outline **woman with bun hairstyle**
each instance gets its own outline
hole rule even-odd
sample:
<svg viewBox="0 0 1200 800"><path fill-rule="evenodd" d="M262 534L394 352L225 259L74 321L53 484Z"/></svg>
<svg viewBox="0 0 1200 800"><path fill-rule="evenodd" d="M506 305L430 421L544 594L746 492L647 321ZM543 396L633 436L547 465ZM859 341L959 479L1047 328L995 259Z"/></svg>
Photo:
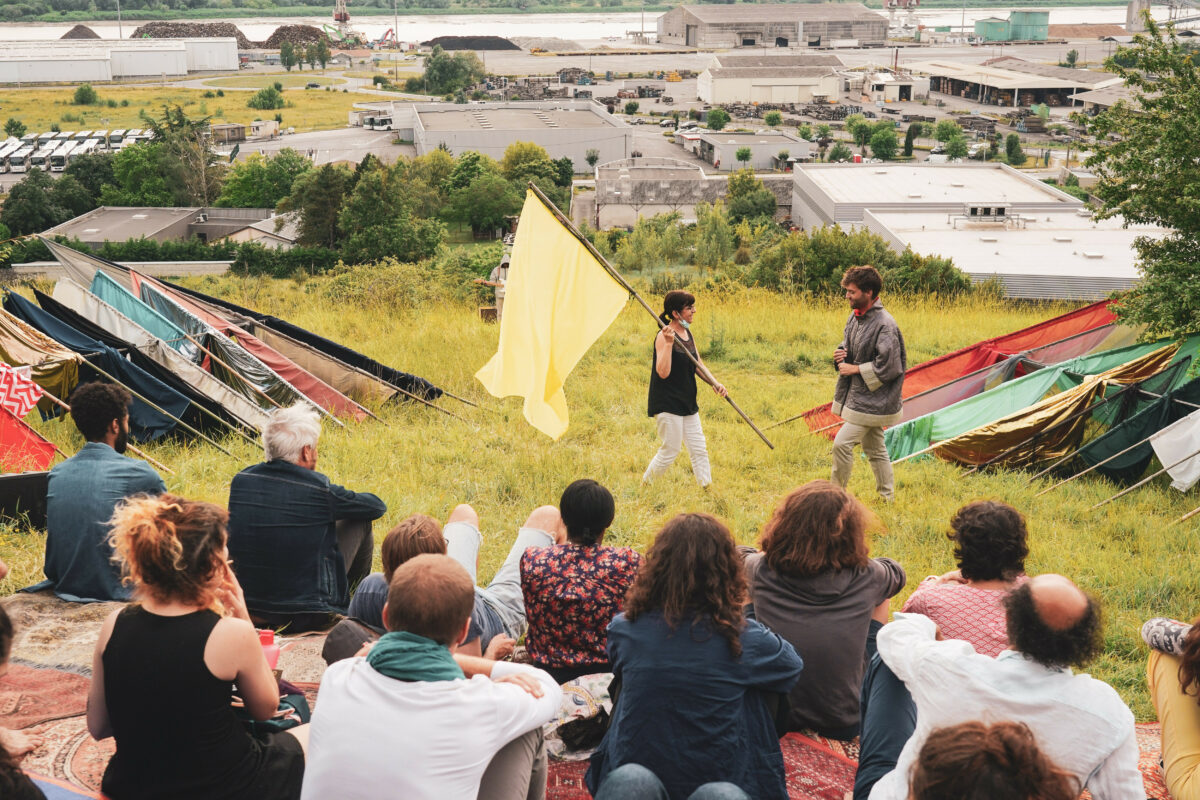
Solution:
<svg viewBox="0 0 1200 800"><path fill-rule="evenodd" d="M116 752L103 775L102 792L112 800L146 800L169 797L175 800L283 800L299 797L303 775L307 725L260 739L249 734L232 709L234 689L254 720L269 720L279 707L279 689L249 617L243 593L231 567L226 544L228 512L217 506L164 493L158 497L136 496L116 507L110 540L127 581L133 588L134 602L107 617L96 646L87 715L88 728L94 739L116 737Z"/></svg>
<svg viewBox="0 0 1200 800"><path fill-rule="evenodd" d="M648 415L655 418L659 437L662 443L643 475L643 483L650 483L667 470L679 454L682 447L687 448L696 480L703 487L708 486L712 479L706 444L698 413L696 375L708 382L719 397L726 397L729 393L711 374L700 359L690 326L695 313L695 297L686 291L672 290L664 296L664 310L660 317L665 326L658 333L655 340L648 399Z"/></svg>

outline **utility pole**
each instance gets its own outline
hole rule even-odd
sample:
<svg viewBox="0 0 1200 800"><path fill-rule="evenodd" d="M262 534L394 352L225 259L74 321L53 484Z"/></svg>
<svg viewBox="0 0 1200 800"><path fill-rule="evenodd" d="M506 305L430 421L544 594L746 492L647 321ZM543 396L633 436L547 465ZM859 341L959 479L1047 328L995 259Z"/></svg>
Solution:
<svg viewBox="0 0 1200 800"><path fill-rule="evenodd" d="M121 20L121 13L120 0L117 0L116 4L117 10L118 34L118 39L123 39L123 36Z"/></svg>

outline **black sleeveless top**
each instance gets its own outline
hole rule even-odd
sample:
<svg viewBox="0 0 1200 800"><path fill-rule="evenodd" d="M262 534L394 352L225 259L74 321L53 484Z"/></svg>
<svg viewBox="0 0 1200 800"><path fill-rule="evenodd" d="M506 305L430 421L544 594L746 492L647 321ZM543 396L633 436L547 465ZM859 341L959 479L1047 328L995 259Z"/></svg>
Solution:
<svg viewBox="0 0 1200 800"><path fill-rule="evenodd" d="M673 346L671 370L666 379L660 378L656 369L656 351L652 351L651 373L648 397L648 415L653 417L660 413L668 413L679 416L688 416L698 413L696 374L696 365L681 351L685 349L694 356L698 357L694 336L689 333L689 338L686 342L677 335Z"/></svg>
<svg viewBox="0 0 1200 800"><path fill-rule="evenodd" d="M213 675L204 663L204 649L220 617L210 609L173 617L156 615L135 604L121 611L102 656L106 704L117 749L105 772L101 790L114 800L261 798L280 794L298 797L299 781L284 776L294 769L279 770L279 746L265 746L250 735L231 709L232 684ZM298 773L302 779L303 761L301 752Z"/></svg>

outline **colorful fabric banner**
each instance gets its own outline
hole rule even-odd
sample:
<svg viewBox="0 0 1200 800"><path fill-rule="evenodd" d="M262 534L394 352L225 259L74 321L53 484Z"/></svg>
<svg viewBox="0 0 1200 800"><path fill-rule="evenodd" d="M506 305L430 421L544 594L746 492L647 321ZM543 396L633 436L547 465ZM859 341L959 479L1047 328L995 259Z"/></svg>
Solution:
<svg viewBox="0 0 1200 800"><path fill-rule="evenodd" d="M566 431L570 419L563 389L566 378L596 340L607 330L625 305L629 292L621 287L589 251L532 191L527 192L514 245L497 352L475 375L494 397L520 396L525 399L523 414L532 426L556 440Z"/></svg>
<svg viewBox="0 0 1200 800"><path fill-rule="evenodd" d="M0 405L18 418L23 418L33 409L44 394L43 390L31 379L32 370L29 366L15 367L0 363Z"/></svg>
<svg viewBox="0 0 1200 800"><path fill-rule="evenodd" d="M45 470L52 460L55 452L55 446L41 436L5 407L0 406L0 472L13 473Z"/></svg>

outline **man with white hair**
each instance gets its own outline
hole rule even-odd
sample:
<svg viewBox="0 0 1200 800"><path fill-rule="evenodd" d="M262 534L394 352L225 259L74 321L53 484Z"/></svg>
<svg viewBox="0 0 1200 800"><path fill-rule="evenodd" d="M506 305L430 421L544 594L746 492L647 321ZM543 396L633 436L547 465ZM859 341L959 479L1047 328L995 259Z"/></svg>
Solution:
<svg viewBox="0 0 1200 800"><path fill-rule="evenodd" d="M333 483L316 469L320 426L319 414L310 406L299 404L275 410L261 432L267 460L242 470L232 479L229 500L229 553L255 623L275 627L287 625L292 632L324 627L332 613L346 614L351 590L370 571L373 549L371 522L386 513L386 505L374 494L353 492Z"/></svg>

